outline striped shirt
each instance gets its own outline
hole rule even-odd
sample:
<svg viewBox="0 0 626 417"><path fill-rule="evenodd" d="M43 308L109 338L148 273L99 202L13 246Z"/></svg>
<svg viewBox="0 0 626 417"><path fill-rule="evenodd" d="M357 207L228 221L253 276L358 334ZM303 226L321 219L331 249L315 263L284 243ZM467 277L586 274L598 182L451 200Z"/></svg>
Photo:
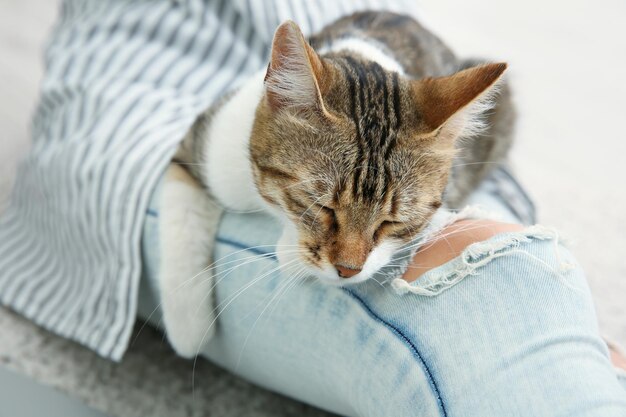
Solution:
<svg viewBox="0 0 626 417"><path fill-rule="evenodd" d="M267 64L274 29L287 18L297 22L305 34L311 34L341 16L360 10L383 9L415 15L415 0L162 0L138 1L66 0L45 52L46 73L32 127L33 148L20 166L10 204L0 221L0 302L56 333L76 341L113 360L120 360L127 348L136 313L139 282L142 270L141 232L149 197L187 130L198 115L235 85Z"/></svg>

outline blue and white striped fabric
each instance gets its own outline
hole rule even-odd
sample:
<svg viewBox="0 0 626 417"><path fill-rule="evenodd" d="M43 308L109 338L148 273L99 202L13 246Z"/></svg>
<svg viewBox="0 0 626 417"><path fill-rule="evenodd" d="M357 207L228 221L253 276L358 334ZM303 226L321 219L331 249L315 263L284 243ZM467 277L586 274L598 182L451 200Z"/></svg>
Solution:
<svg viewBox="0 0 626 417"><path fill-rule="evenodd" d="M136 312L138 285L141 272L141 232L148 200L157 181L195 117L236 84L265 65L274 29L285 19L294 19L307 35L343 15L366 9L384 9L415 14L415 0L194 0L184 1L162 0L66 0L45 53L46 75L41 87L41 98L33 122L33 148L21 166L10 205L0 222L0 301L54 332L77 341L109 358L120 360L127 347Z"/></svg>

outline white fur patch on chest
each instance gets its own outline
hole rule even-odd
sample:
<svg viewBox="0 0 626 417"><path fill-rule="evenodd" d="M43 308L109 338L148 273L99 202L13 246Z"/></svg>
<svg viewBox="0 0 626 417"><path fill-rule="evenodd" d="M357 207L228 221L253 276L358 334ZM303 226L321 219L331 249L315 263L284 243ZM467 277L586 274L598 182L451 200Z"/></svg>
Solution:
<svg viewBox="0 0 626 417"><path fill-rule="evenodd" d="M205 183L209 185L211 191L221 204L233 210L241 211L250 210L258 210L263 206L255 187L249 155L248 147L255 116L256 109L263 95L263 78L266 71L262 71L250 78L214 116L209 130L204 158L207 165L205 171Z"/></svg>
<svg viewBox="0 0 626 417"><path fill-rule="evenodd" d="M346 38L334 40L330 43L323 46L318 52L322 54L330 52L337 52L345 50L357 53L368 59L377 63L385 69L389 71L394 71L402 75L405 74L404 70L400 64L392 57L375 44L374 42L359 38Z"/></svg>

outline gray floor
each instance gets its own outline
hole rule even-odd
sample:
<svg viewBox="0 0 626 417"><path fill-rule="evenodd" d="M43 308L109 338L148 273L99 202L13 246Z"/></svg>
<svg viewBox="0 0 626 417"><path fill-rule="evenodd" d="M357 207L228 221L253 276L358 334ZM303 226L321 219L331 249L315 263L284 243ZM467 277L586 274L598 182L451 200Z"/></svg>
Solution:
<svg viewBox="0 0 626 417"><path fill-rule="evenodd" d="M23 318L0 308L0 365L68 394L93 408L114 416L133 417L245 417L323 417L329 414L254 386L202 359L195 363L176 356L158 331L148 326L144 327L137 325L132 336L132 344L121 363L113 363L71 342L49 334ZM17 408L23 396L13 400L19 403L9 405ZM0 394L0 410L3 410L2 398ZM5 388L0 379L0 392ZM48 414L36 414L31 417L45 416ZM50 403L51 409L56 409L54 403Z"/></svg>
<svg viewBox="0 0 626 417"><path fill-rule="evenodd" d="M0 366L0 417L34 417L38 416L57 417L77 416L86 417L106 417L105 415L84 405L80 402L69 397L49 387L39 384L28 378Z"/></svg>
<svg viewBox="0 0 626 417"><path fill-rule="evenodd" d="M626 247L626 194L623 158L626 153L626 138L621 124L626 106L626 28L622 21L626 13L626 2L611 0L602 3L529 0L524 2L479 0L423 0L425 19L459 54L507 60L520 111L520 123L513 158L520 177L538 203L542 223L555 226L560 230L587 271L603 333L626 346L626 265L623 254ZM53 336L0 307L0 365L61 391L113 416L320 416L324 413L255 387L203 361L198 362L194 391L190 385L193 363L175 357L156 331L148 328L143 330L121 364L112 364L71 343ZM0 213L14 175L16 163L28 148L28 122L34 103L41 72L41 47L56 13L56 2L36 0L0 0L0 190ZM19 381L10 379L9 384L19 387ZM0 379L1 393L7 382Z"/></svg>

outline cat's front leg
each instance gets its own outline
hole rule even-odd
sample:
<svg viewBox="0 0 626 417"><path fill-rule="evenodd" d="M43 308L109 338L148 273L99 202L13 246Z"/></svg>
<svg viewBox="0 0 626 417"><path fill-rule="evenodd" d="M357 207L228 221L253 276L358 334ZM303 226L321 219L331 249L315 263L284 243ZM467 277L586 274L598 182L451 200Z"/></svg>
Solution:
<svg viewBox="0 0 626 417"><path fill-rule="evenodd" d="M162 302L161 306L166 334L174 350L183 357L194 357L212 336L215 328L215 304L212 292L214 282L211 269L207 268L211 262L212 247L221 211L204 190L184 169L172 163L164 176L159 205L159 231L160 253L159 284Z"/></svg>

